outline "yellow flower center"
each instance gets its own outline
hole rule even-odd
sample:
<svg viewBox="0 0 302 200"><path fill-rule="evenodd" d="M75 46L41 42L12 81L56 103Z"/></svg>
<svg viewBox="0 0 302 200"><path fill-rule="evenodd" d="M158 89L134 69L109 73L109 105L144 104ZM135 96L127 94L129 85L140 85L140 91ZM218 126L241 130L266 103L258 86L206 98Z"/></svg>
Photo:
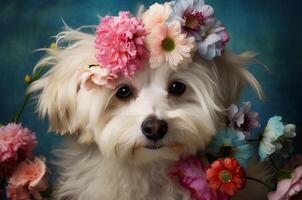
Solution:
<svg viewBox="0 0 302 200"><path fill-rule="evenodd" d="M227 170L223 170L219 172L219 179L223 182L231 182L232 178L232 174L228 171Z"/></svg>
<svg viewBox="0 0 302 200"><path fill-rule="evenodd" d="M174 50L176 45L174 40L172 38L168 37L167 37L162 41L161 46L163 49L164 50L170 52Z"/></svg>

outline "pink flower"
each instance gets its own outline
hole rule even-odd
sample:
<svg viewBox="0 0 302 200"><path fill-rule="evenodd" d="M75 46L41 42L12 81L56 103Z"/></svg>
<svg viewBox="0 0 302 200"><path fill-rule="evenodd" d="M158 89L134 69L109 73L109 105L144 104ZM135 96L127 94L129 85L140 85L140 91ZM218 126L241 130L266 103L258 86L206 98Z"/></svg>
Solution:
<svg viewBox="0 0 302 200"><path fill-rule="evenodd" d="M206 173L207 167L201 163L201 161L196 157L190 156L188 157L180 160L172 167L170 172L171 176L179 178L178 179L178 181L180 185L190 192L192 198L196 200L229 200L229 197L211 189L208 184L207 181Z"/></svg>
<svg viewBox="0 0 302 200"><path fill-rule="evenodd" d="M150 6L148 10L145 11L142 15L142 19L147 29L150 31L155 27L162 25L168 20L172 11L170 2L165 2L167 3L161 4L156 3Z"/></svg>
<svg viewBox="0 0 302 200"><path fill-rule="evenodd" d="M79 70L79 78L81 82L81 88L85 88L85 89L89 90L96 87L101 86L107 86L107 87L112 89L115 88L115 79L117 79L117 75L110 72L110 70L106 68L103 68L99 66L94 66L87 68L88 67L84 67Z"/></svg>
<svg viewBox="0 0 302 200"><path fill-rule="evenodd" d="M165 64L168 64L171 68L176 69L178 65L190 60L192 55L192 51L194 47L194 37L187 37L186 34L181 33L181 27L179 21L174 21L168 24L163 24L159 26L154 28L151 34L147 36L147 44L149 49L151 53L150 62L152 68L156 68Z"/></svg>
<svg viewBox="0 0 302 200"><path fill-rule="evenodd" d="M36 157L33 161L27 160L20 163L8 181L8 187L7 192L9 199L13 200L14 199L14 195L17 194L21 193L24 197L25 199L26 194L31 194L34 198L34 199L38 200L42 199L40 192L46 190L48 186L47 181L45 159L43 158L38 158Z"/></svg>
<svg viewBox="0 0 302 200"><path fill-rule="evenodd" d="M143 65L143 61L148 58L149 53L146 48L144 40L147 33L142 22L131 16L130 12L120 12L118 17L108 16L102 18L100 23L97 28L96 34L95 47L97 51L96 57L100 65L110 70L111 72L116 74L121 73L126 77L130 77Z"/></svg>
<svg viewBox="0 0 302 200"><path fill-rule="evenodd" d="M224 30L225 31L220 32L221 40L223 46L226 46L227 42L228 43L230 39L228 32Z"/></svg>
<svg viewBox="0 0 302 200"><path fill-rule="evenodd" d="M9 176L12 171L16 166L17 162L19 162L31 156L32 152L36 145L36 138L33 132L26 128L23 128L21 124L10 123L8 125L0 127L0 178L5 176Z"/></svg>
<svg viewBox="0 0 302 200"><path fill-rule="evenodd" d="M291 200L297 198L297 196L301 197L302 193L302 165L298 167L297 167L292 174L290 179L284 179L278 182L277 189L277 190L268 194L268 200Z"/></svg>

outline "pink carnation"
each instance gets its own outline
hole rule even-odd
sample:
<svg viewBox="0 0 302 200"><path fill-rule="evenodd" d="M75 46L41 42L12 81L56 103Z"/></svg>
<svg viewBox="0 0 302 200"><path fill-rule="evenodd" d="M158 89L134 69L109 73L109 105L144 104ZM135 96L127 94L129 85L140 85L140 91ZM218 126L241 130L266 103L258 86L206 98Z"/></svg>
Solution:
<svg viewBox="0 0 302 200"><path fill-rule="evenodd" d="M0 177L8 176L15 167L17 163L25 159L30 156L31 156L32 152L36 145L36 138L33 132L26 128L23 128L21 124L10 123L8 125L0 127Z"/></svg>
<svg viewBox="0 0 302 200"><path fill-rule="evenodd" d="M190 192L192 198L196 200L229 200L229 197L219 192L212 190L209 186L207 180L206 174L207 166L203 165L199 159L196 157L190 156L186 158L179 160L171 169L170 174L173 176L178 178L178 181L180 185Z"/></svg>
<svg viewBox="0 0 302 200"><path fill-rule="evenodd" d="M47 171L44 158L35 158L33 161L27 160L20 163L8 181L7 195L10 200L20 200L20 196L22 195L22 200L27 200L30 195L36 200L40 200L43 199L39 192L44 191L48 188L47 179Z"/></svg>
<svg viewBox="0 0 302 200"><path fill-rule="evenodd" d="M145 46L144 40L147 32L142 22L134 17L133 18L129 12L120 12L118 16L107 16L101 19L101 21L97 28L96 34L95 47L98 50L96 56L99 64L109 69L111 72L116 74L121 73L127 77L131 77L141 66L143 61L148 58L149 53Z"/></svg>

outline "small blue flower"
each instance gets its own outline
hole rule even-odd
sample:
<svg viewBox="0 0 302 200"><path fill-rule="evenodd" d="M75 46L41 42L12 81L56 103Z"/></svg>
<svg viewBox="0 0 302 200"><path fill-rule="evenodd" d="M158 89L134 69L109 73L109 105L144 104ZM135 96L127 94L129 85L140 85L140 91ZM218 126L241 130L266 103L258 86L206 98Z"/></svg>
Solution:
<svg viewBox="0 0 302 200"><path fill-rule="evenodd" d="M228 128L227 130L219 133L215 136L208 148L209 152L214 155L218 157L233 157L237 160L239 164L245 167L246 167L254 152L253 147L249 144L247 144L245 140L237 137L236 134L232 128Z"/></svg>
<svg viewBox="0 0 302 200"><path fill-rule="evenodd" d="M283 135L284 131L284 126L281 120L282 120L282 117L278 116L274 116L269 119L266 127L263 134L263 137L260 143L258 153L261 161L262 161L266 160L268 156L274 153L276 149L275 143L279 137Z"/></svg>

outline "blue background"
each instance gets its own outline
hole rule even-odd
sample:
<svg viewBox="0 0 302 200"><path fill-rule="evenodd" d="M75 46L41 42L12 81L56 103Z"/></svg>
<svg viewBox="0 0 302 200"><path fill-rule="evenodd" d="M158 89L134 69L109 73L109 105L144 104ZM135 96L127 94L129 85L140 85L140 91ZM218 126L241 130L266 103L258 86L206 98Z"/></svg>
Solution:
<svg viewBox="0 0 302 200"><path fill-rule="evenodd" d="M302 111L302 95L301 82L302 68L301 64L302 54L302 41L301 37L302 27L301 5L299 1L271 0L208 0L207 2L215 8L216 16L225 23L231 36L228 48L237 53L249 50L250 51L259 52L258 60L268 66L272 72L267 71L260 65L250 66L250 69L262 85L267 97L265 102L259 101L251 91L247 90L244 94L242 100L251 100L254 105L254 110L259 111L261 123L264 127L267 119L271 116L277 114L283 116L285 122L289 122L297 124L296 152L302 152L301 142L302 138L302 119L300 115ZM0 5L0 67L0 89L1 93L0 104L0 122L5 125L17 111L21 104L25 88L23 80L25 74L30 74L35 64L42 55L41 53L33 53L35 49L48 46L53 40L52 36L56 35L62 28L62 18L71 27L76 28L82 25L96 25L99 21L97 15L117 14L119 10L128 10L135 11L139 2L132 0L63 0L59 1L41 0L11 0L7 1L1 0ZM34 109L33 102L26 107L26 109L20 121L36 133L39 140L37 153L49 156L49 152L59 143L60 137L47 133L47 122L38 119ZM155 1L146 0L142 2L148 6Z"/></svg>

